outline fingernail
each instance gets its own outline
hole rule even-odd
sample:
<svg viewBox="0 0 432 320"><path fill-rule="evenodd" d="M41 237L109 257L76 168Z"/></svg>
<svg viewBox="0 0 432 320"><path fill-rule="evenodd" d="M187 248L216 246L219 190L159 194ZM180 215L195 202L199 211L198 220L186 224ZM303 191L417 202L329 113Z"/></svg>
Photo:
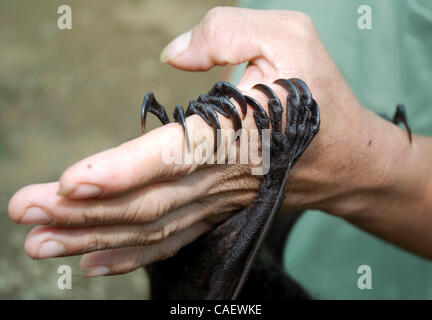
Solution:
<svg viewBox="0 0 432 320"><path fill-rule="evenodd" d="M77 186L60 186L59 191L58 189L57 195L65 197L69 196L72 193L77 189Z"/></svg>
<svg viewBox="0 0 432 320"><path fill-rule="evenodd" d="M39 249L38 256L41 260L42 259L60 256L64 255L66 253L66 249L64 245L54 240L48 240L50 241L45 241L40 247Z"/></svg>
<svg viewBox="0 0 432 320"><path fill-rule="evenodd" d="M178 56L185 52L189 45L190 44L192 31L187 31L189 32L184 33L173 40L163 49L160 55L160 61L162 62L166 62L174 59Z"/></svg>
<svg viewBox="0 0 432 320"><path fill-rule="evenodd" d="M44 210L38 207L29 207L25 212L23 216L20 221L20 223L25 224L39 224L43 225L44 224L48 224L52 219L52 217L47 214Z"/></svg>
<svg viewBox="0 0 432 320"><path fill-rule="evenodd" d="M85 268L85 275L88 277L92 277L103 276L108 274L112 272L105 266L96 266L94 267Z"/></svg>
<svg viewBox="0 0 432 320"><path fill-rule="evenodd" d="M89 198L96 197L102 194L102 189L94 185L86 184L82 184L75 187L61 187L57 193L58 195L62 196L66 196L77 199L77 198L81 199L82 198Z"/></svg>

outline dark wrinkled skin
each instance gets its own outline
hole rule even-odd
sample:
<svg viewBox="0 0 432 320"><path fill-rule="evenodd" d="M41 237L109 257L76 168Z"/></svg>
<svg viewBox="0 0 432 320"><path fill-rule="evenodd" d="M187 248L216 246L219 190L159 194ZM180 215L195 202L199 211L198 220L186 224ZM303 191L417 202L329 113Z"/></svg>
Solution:
<svg viewBox="0 0 432 320"><path fill-rule="evenodd" d="M282 205L287 177L291 169L318 132L320 122L319 109L306 84L298 79L285 80L281 79L274 82L288 90L285 131L282 126L283 108L279 99L270 87L258 83L254 88L263 92L268 97L269 117L255 99L242 95L240 91L227 82L219 82L205 95L201 95L197 100L190 103L185 115L199 114L215 131L215 137L220 126L216 112L231 118L236 131L242 128L241 118L229 98L235 98L245 118L247 103L254 111L254 118L259 131L272 127L270 146L270 170L264 177L255 200L248 206L182 250L172 258L154 264L148 268L152 284L152 299L235 299L241 296L242 289L246 282L248 275L259 282L260 275L264 270L274 278L273 284L282 288L279 297L285 297L282 293L287 285L295 293L290 295L301 299L310 297L295 282L283 274L281 266L267 264L260 258L254 269L252 268L273 220ZM165 124L167 120L166 112L154 98L153 94L149 93L144 100L142 115L144 128L146 112L152 112ZM178 108L176 120L187 130L183 115L183 108Z"/></svg>

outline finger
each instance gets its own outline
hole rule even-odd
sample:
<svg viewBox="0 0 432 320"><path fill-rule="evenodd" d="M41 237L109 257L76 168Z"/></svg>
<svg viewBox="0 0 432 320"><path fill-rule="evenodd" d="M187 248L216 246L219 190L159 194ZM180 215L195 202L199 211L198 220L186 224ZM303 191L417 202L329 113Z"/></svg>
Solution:
<svg viewBox="0 0 432 320"><path fill-rule="evenodd" d="M109 224L127 224L148 223L157 220L168 212L184 205L201 196L201 190L195 189L196 184L188 176L181 182L161 182L115 198L79 200L73 200L61 197L55 194L59 183L53 183L28 186L17 192L9 202L9 215L15 222L23 224L36 224L73 227Z"/></svg>
<svg viewBox="0 0 432 320"><path fill-rule="evenodd" d="M95 251L124 247L148 245L163 241L173 234L184 230L198 222L204 220L212 224L217 223L227 218L231 213L239 210L251 201L251 194L247 195L243 192L229 192L229 201L226 196L221 197L219 194L213 195L175 210L156 221L145 225L117 225L97 226L81 228L62 228L47 226L34 228L26 238L25 247L27 254L34 259L42 259L60 256L67 256L87 253Z"/></svg>
<svg viewBox="0 0 432 320"><path fill-rule="evenodd" d="M161 54L161 61L169 63L178 68L191 71L202 70L207 70L216 65L223 65L230 64L234 65L253 60L266 55L266 51L262 44L269 38L264 35L268 34L269 25L266 21L265 17L265 13L250 9L230 8L226 7L222 8L218 7L210 10L199 24L195 26L192 30L180 36L167 45Z"/></svg>
<svg viewBox="0 0 432 320"><path fill-rule="evenodd" d="M181 127L177 124L169 124L152 131L136 139L127 142L117 147L96 154L82 160L67 169L63 174L60 180L59 194L73 198L86 198L100 196L105 196L132 189L153 181L157 178L161 178L184 174L191 169L190 165L166 163L163 159L163 150L174 153L179 151L183 142L183 135Z"/></svg>
<svg viewBox="0 0 432 320"><path fill-rule="evenodd" d="M206 197L239 191L248 196L253 193L259 180L250 176L247 167L236 168L228 165L203 168L178 180L155 183L132 192L113 198L73 200L56 195L58 182L28 186L18 191L11 199L9 203L9 215L13 221L23 224L37 224L55 226L65 226L69 227L92 226L106 224L138 224L147 223L158 220L169 212L196 201L201 201ZM236 203L237 198L233 197L231 202ZM244 183L238 183L240 178ZM245 188L245 184L251 187Z"/></svg>
<svg viewBox="0 0 432 320"><path fill-rule="evenodd" d="M193 203L169 213L161 219L149 224L127 225L112 225L77 228L61 228L46 226L34 228L28 235L25 242L25 249L28 255L35 259L42 259L60 256L68 256L82 254L102 250L125 247L149 245L160 242L177 232L184 230L211 214L213 208L196 203Z"/></svg>
<svg viewBox="0 0 432 320"><path fill-rule="evenodd" d="M156 261L163 260L173 256L183 247L197 239L201 235L210 230L211 225L204 222L200 222L181 232L172 235L168 238L160 243L147 246L122 248L96 252L87 254L83 256L80 263L80 267L85 270L86 275L91 277L96 276L121 274L133 271Z"/></svg>
<svg viewBox="0 0 432 320"><path fill-rule="evenodd" d="M199 167L192 154L190 161L183 161L182 156L187 152L184 148L185 137L182 126L176 123L172 123L158 128L136 139L127 142L117 147L98 153L78 162L66 170L61 177L59 195L75 199L82 199L96 197L105 197L132 190L155 181L174 179L192 172ZM200 117L192 116L187 118L187 124L190 134L210 129ZM220 125L228 129L232 126L228 120L222 119ZM193 143L203 143L189 139ZM213 140L207 142L212 145Z"/></svg>

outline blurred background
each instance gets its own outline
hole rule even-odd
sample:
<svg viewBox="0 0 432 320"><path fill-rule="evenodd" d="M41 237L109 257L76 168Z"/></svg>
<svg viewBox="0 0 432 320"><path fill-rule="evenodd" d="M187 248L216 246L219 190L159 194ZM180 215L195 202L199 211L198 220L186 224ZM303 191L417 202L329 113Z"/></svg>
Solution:
<svg viewBox="0 0 432 320"><path fill-rule="evenodd" d="M25 185L55 181L67 167L84 157L114 146L141 134L139 112L143 96L151 89L168 109L170 117L175 104L186 105L188 101L207 91L221 75L222 69L218 68L206 73L189 73L177 70L159 62L160 51L171 40L196 24L209 9L217 5L234 5L234 1L198 0L170 1L166 0L150 1L140 0L44 1L2 0L0 6L0 299L142 299L147 297L147 280L143 269L121 276L87 279L79 274L78 257L33 261L23 251L24 240L31 227L16 225L10 221L7 212L8 201L14 192ZM72 7L72 30L61 31L57 27L57 8L64 3ZM59 290L57 268L64 264L71 265L74 274L72 290ZM160 125L151 116L150 129Z"/></svg>

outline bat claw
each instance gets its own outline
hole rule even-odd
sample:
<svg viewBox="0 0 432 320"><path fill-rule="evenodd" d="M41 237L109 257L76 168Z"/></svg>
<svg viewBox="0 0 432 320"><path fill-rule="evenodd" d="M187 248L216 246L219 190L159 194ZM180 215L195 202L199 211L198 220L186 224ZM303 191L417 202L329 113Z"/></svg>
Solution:
<svg viewBox="0 0 432 320"><path fill-rule="evenodd" d="M272 128L272 137L275 143L279 143L282 139L282 122L283 108L281 103L278 97L274 91L268 86L263 84L258 84L254 86L253 85L253 89L259 90L267 96L269 100L268 99L269 116Z"/></svg>
<svg viewBox="0 0 432 320"><path fill-rule="evenodd" d="M247 105L244 97L240 90L233 85L228 82L220 81L218 81L214 86L208 93L209 96L223 96L227 97L232 98L238 103L241 109L243 116L243 120L246 116L247 112Z"/></svg>
<svg viewBox="0 0 432 320"><path fill-rule="evenodd" d="M262 130L265 129L270 129L270 120L265 111L262 107L258 102L258 101L253 98L249 96L245 95L245 99L248 105L250 105L254 111L253 114L255 122L259 131L260 136L262 136Z"/></svg>
<svg viewBox="0 0 432 320"><path fill-rule="evenodd" d="M408 134L409 142L412 143L412 133L410 124L408 118L407 112L404 105L402 104L398 104L395 111L394 115L392 119L385 114L381 113L378 113L379 116L386 120L391 122L396 125L398 125L401 123L403 123L406 129Z"/></svg>
<svg viewBox="0 0 432 320"><path fill-rule="evenodd" d="M407 112L405 106L402 104L398 104L394 115L392 121L394 124L398 125L399 123L403 123L408 133L410 143L412 143L412 133L410 124L408 118Z"/></svg>
<svg viewBox="0 0 432 320"><path fill-rule="evenodd" d="M149 91L144 97L141 110L141 126L143 135L145 133L146 125L146 120L147 112L154 113L152 114L156 115L163 125L167 124L170 122L165 109L162 105L161 106L154 96L153 92Z"/></svg>
<svg viewBox="0 0 432 320"><path fill-rule="evenodd" d="M190 148L189 137L188 133L185 119L185 115L184 110L182 105L176 105L173 115L174 118L176 122L178 122L182 127L184 132L186 143L187 149L189 152Z"/></svg>

